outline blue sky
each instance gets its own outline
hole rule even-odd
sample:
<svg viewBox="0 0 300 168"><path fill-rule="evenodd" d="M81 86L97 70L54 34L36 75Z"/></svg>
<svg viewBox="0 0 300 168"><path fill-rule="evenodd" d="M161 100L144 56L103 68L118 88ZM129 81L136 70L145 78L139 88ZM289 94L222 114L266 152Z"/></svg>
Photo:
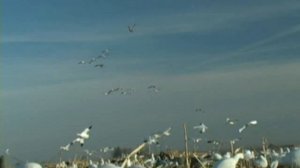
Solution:
<svg viewBox="0 0 300 168"><path fill-rule="evenodd" d="M162 143L173 148L183 148L182 124L187 122L191 137L198 137L224 140L224 148L229 139L239 136L236 131L241 125L251 119L258 119L259 125L246 131L238 145L249 146L259 144L263 135L276 144L299 143L297 132L299 128L300 71L299 52L300 26L299 19L300 1L227 1L195 0L189 2L173 0L142 1L138 0L123 1L81 0L22 1L14 0L3 0L1 43L2 48L1 67L1 108L1 151L9 147L13 154L25 160L46 160L56 154L61 146L72 140L79 131L92 124L94 125L91 139L86 144L86 149L96 149L106 146L136 146L147 136L157 131L163 130L171 126L174 134ZM105 65L103 69L97 69L88 65L78 65L79 60L87 60L98 55L106 48L110 49L110 56L102 61ZM117 95L105 96L104 92L114 87L135 88L134 94L126 96ZM206 135L198 135L191 127L201 122L207 123L209 130ZM225 117L237 118L241 121L234 127L225 127ZM146 87L154 83L162 89L156 94L148 91ZM126 26L136 23L135 32L129 33ZM194 113L199 106L207 112L203 114ZM211 147L202 143L203 150Z"/></svg>

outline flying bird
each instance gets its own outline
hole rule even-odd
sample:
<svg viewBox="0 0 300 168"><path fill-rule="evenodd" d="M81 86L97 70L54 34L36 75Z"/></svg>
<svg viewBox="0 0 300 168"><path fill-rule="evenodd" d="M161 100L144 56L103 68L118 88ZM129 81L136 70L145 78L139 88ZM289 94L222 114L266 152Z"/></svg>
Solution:
<svg viewBox="0 0 300 168"><path fill-rule="evenodd" d="M239 120L235 119L226 118L226 123L228 123L229 125L233 125Z"/></svg>
<svg viewBox="0 0 300 168"><path fill-rule="evenodd" d="M84 150L84 151L87 155L92 156L94 152L95 151L90 151L87 149Z"/></svg>
<svg viewBox="0 0 300 168"><path fill-rule="evenodd" d="M77 138L76 139L72 141L70 145L72 145L77 142L80 143L80 146L83 147L85 140L86 139L82 138L79 137Z"/></svg>
<svg viewBox="0 0 300 168"><path fill-rule="evenodd" d="M202 138L192 138L192 140L194 143L198 143L203 140L202 139Z"/></svg>
<svg viewBox="0 0 300 168"><path fill-rule="evenodd" d="M131 25L128 26L128 31L132 33L133 31L134 33L134 30L135 24Z"/></svg>
<svg viewBox="0 0 300 168"><path fill-rule="evenodd" d="M103 68L104 66L104 64L97 64L93 66L96 67Z"/></svg>
<svg viewBox="0 0 300 168"><path fill-rule="evenodd" d="M154 144L158 145L159 144L158 140L159 139L154 137L154 136L149 136L148 140L145 140L145 142L149 144L149 145Z"/></svg>
<svg viewBox="0 0 300 168"><path fill-rule="evenodd" d="M122 88L117 87L119 88L115 88L108 90L109 91L105 92L105 95L109 95L113 93L114 92L116 92L122 90Z"/></svg>
<svg viewBox="0 0 300 168"><path fill-rule="evenodd" d="M71 144L70 143L65 146L61 146L60 149L65 151L69 151Z"/></svg>
<svg viewBox="0 0 300 168"><path fill-rule="evenodd" d="M161 134L157 133L156 133L152 135L155 139L157 139L161 137Z"/></svg>
<svg viewBox="0 0 300 168"><path fill-rule="evenodd" d="M112 147L105 147L102 149L100 149L100 152L106 153L114 150L114 148Z"/></svg>
<svg viewBox="0 0 300 168"><path fill-rule="evenodd" d="M155 85L150 85L149 84L148 89L154 89L158 87Z"/></svg>
<svg viewBox="0 0 300 168"><path fill-rule="evenodd" d="M204 123L199 123L201 124L193 127L195 130L199 130L199 131L201 134L206 132L208 128Z"/></svg>
<svg viewBox="0 0 300 168"><path fill-rule="evenodd" d="M84 129L81 133L77 133L76 136L77 134L77 138L72 141L69 145L71 146L75 143L77 142L80 143L81 148L84 144L85 140L89 139L90 136L89 133L92 128L92 125L90 126L89 127ZM61 147L61 149L64 148L69 150L68 147L69 149L68 145L64 147Z"/></svg>
<svg viewBox="0 0 300 168"><path fill-rule="evenodd" d="M162 133L164 136L170 136L172 134L170 132L172 128L171 127L169 128Z"/></svg>
<svg viewBox="0 0 300 168"><path fill-rule="evenodd" d="M202 108L197 108L196 107L195 112L204 112Z"/></svg>
<svg viewBox="0 0 300 168"><path fill-rule="evenodd" d="M220 142L216 140L207 140L207 143L215 145L220 145Z"/></svg>
<svg viewBox="0 0 300 168"><path fill-rule="evenodd" d="M135 90L133 88L130 88L126 89L122 89L121 93L119 94L124 95L131 95Z"/></svg>
<svg viewBox="0 0 300 168"><path fill-rule="evenodd" d="M149 90L153 90L155 92L159 92L161 90L155 85L150 85L147 87Z"/></svg>
<svg viewBox="0 0 300 168"><path fill-rule="evenodd" d="M78 64L86 64L86 61L82 60L83 61L78 62Z"/></svg>
<svg viewBox="0 0 300 168"><path fill-rule="evenodd" d="M96 58L91 58L93 59L90 59L88 63L91 64L95 62L96 62Z"/></svg>
<svg viewBox="0 0 300 168"><path fill-rule="evenodd" d="M89 127L84 129L84 131L81 131L83 132L77 134L78 137L79 135L79 138L86 139L88 139L90 137L89 133L92 128L92 125L90 126Z"/></svg>
<svg viewBox="0 0 300 168"><path fill-rule="evenodd" d="M10 149L8 147L5 151L5 154L8 155L10 154Z"/></svg>
<svg viewBox="0 0 300 168"><path fill-rule="evenodd" d="M232 144L236 144L235 143L241 140L241 138L237 138L230 140L231 145Z"/></svg>
<svg viewBox="0 0 300 168"><path fill-rule="evenodd" d="M255 120L253 120L244 125L239 129L239 133L242 133L246 128L250 126L257 125L257 121Z"/></svg>
<svg viewBox="0 0 300 168"><path fill-rule="evenodd" d="M110 52L109 49L104 49L103 51L102 49L102 54L107 55L109 55Z"/></svg>
<svg viewBox="0 0 300 168"><path fill-rule="evenodd" d="M108 49L104 49L98 57L97 55L98 60L100 58L106 59L105 58L110 55L110 51Z"/></svg>

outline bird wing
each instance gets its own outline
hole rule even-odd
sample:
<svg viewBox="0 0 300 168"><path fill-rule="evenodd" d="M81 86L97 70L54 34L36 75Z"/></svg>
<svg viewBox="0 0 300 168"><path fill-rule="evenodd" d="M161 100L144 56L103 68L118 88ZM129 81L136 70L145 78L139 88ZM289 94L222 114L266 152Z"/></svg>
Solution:
<svg viewBox="0 0 300 168"><path fill-rule="evenodd" d="M87 133L91 130L88 128L87 128L81 133L80 134L80 135L89 134Z"/></svg>
<svg viewBox="0 0 300 168"><path fill-rule="evenodd" d="M245 129L246 129L247 125L243 125L239 130L239 134L240 133Z"/></svg>
<svg viewBox="0 0 300 168"><path fill-rule="evenodd" d="M255 120L251 121L247 124L250 125L256 125L257 123L257 121Z"/></svg>
<svg viewBox="0 0 300 168"><path fill-rule="evenodd" d="M83 131L86 131L87 134L92 129L93 126L91 125ZM87 131L86 130L87 130Z"/></svg>
<svg viewBox="0 0 300 168"><path fill-rule="evenodd" d="M169 136L170 135L171 127L169 128L163 132L164 135Z"/></svg>

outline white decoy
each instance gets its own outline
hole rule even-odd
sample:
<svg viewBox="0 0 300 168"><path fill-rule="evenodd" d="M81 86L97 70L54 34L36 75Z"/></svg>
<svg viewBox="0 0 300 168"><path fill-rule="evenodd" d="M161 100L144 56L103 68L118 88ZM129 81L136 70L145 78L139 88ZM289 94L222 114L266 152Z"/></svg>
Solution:
<svg viewBox="0 0 300 168"><path fill-rule="evenodd" d="M67 168L67 166L65 162L63 161L61 162L56 164L56 168Z"/></svg>
<svg viewBox="0 0 300 168"><path fill-rule="evenodd" d="M103 168L121 168L121 167L111 163L107 163L102 166L100 167Z"/></svg>
<svg viewBox="0 0 300 168"><path fill-rule="evenodd" d="M146 168L142 165L138 164L133 164L133 165L128 168Z"/></svg>
<svg viewBox="0 0 300 168"><path fill-rule="evenodd" d="M73 162L70 166L67 167L69 168L78 168L78 165L77 164Z"/></svg>
<svg viewBox="0 0 300 168"><path fill-rule="evenodd" d="M24 168L42 168L42 167L39 163L33 162L27 162L29 163L25 163L23 167Z"/></svg>
<svg viewBox="0 0 300 168"><path fill-rule="evenodd" d="M279 149L280 155L286 154L283 149L284 148L281 148Z"/></svg>
<svg viewBox="0 0 300 168"><path fill-rule="evenodd" d="M95 163L91 160L89 160L89 168L98 168L98 163Z"/></svg>
<svg viewBox="0 0 300 168"><path fill-rule="evenodd" d="M83 130L85 131L81 131L83 132L77 134L77 136L78 136L83 139L88 139L90 137L89 133L92 128L92 125L87 128Z"/></svg>
<svg viewBox="0 0 300 168"><path fill-rule="evenodd" d="M244 152L244 159L247 161L251 160L255 158L254 152L250 150L246 149Z"/></svg>
<svg viewBox="0 0 300 168"><path fill-rule="evenodd" d="M192 128L198 130L201 134L206 132L208 128L204 123L200 123L200 125L195 126Z"/></svg>
<svg viewBox="0 0 300 168"><path fill-rule="evenodd" d="M254 161L254 165L259 168L266 168L268 166L268 162L266 158L262 155L260 155L259 158L255 159Z"/></svg>
<svg viewBox="0 0 300 168"><path fill-rule="evenodd" d="M279 157L279 153L278 153L274 150L272 150L271 153L271 157L274 158L278 158Z"/></svg>
<svg viewBox="0 0 300 168"><path fill-rule="evenodd" d="M222 155L218 153L214 153L213 156L214 161L215 160L219 160L219 161L223 159L223 156Z"/></svg>
<svg viewBox="0 0 300 168"><path fill-rule="evenodd" d="M291 151L289 147L286 147L286 152L288 153L292 152Z"/></svg>
<svg viewBox="0 0 300 168"><path fill-rule="evenodd" d="M155 165L156 161L153 152L151 155L151 158L144 161L144 165L146 165L148 167L153 167Z"/></svg>
<svg viewBox="0 0 300 168"><path fill-rule="evenodd" d="M226 152L223 156L224 160L225 159L231 158L231 152Z"/></svg>
<svg viewBox="0 0 300 168"><path fill-rule="evenodd" d="M244 125L239 129L239 133L243 132L246 128L250 126L257 125L257 121L255 120L253 120Z"/></svg>
<svg viewBox="0 0 300 168"><path fill-rule="evenodd" d="M279 161L277 160L275 160L271 162L270 167L271 168L277 168L279 163Z"/></svg>
<svg viewBox="0 0 300 168"><path fill-rule="evenodd" d="M285 156L284 154L279 160L279 165L282 165L291 167L300 168L300 149L295 149L291 150L288 154L287 152Z"/></svg>
<svg viewBox="0 0 300 168"><path fill-rule="evenodd" d="M239 160L244 158L243 154L241 153L236 154L234 157L233 157L225 159L223 159L215 164L213 167L214 168L235 168L237 163L238 163Z"/></svg>

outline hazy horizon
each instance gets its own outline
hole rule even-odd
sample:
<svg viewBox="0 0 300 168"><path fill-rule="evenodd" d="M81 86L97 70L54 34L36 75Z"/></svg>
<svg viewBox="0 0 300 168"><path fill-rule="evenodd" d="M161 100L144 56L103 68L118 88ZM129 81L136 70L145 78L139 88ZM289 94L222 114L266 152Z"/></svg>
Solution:
<svg viewBox="0 0 300 168"><path fill-rule="evenodd" d="M260 144L262 137L266 137L271 144L299 144L300 94L300 49L299 45L300 29L299 19L300 15L300 2L295 0L289 1L238 1L234 0L224 1L201 0L188 2L175 0L132 1L72 0L30 1L2 0L1 59L1 154L8 148L13 155L25 160L47 160L57 154L60 146L65 145L74 139L77 133L92 124L91 137L82 149L98 149L108 146L135 147L151 134L172 127L172 135L163 139L162 148L183 148L183 123L187 123L189 137L200 137L204 139L216 139L226 143L231 139L241 137L237 145L251 146ZM82 60L86 61L98 56L104 49L109 49L110 55L103 59L98 59L97 63L105 64L103 68L94 67L95 64L77 64ZM114 94L104 95L108 90L118 87L135 90L129 95ZM257 120L258 124L239 134L238 129L250 120ZM206 134L200 134L192 128L202 122L209 126ZM240 120L231 127L224 121L227 117ZM212 147L203 141L199 147L203 151ZM157 93L147 87L154 84L160 89ZM129 32L127 27L135 24L134 32ZM202 112L195 112L196 108L201 108Z"/></svg>

